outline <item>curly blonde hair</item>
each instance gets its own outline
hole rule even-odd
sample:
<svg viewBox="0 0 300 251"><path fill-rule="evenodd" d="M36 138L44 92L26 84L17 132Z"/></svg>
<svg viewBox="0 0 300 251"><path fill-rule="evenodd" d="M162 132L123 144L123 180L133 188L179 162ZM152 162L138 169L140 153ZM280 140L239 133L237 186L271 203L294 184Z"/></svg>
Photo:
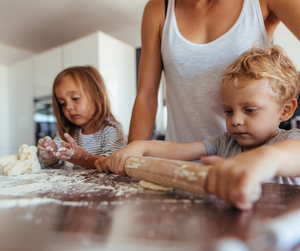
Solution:
<svg viewBox="0 0 300 251"><path fill-rule="evenodd" d="M92 118L93 123L98 131L106 126L110 125L116 128L119 134L120 139L122 140L121 134L119 130L115 125L115 123L119 123L113 115L111 110L111 106L109 98L104 81L98 70L91 66L73 66L65 69L57 75L55 79L53 84L52 93L53 113L57 120L57 130L61 138L65 141L64 133L67 132L73 137L78 126L72 123L65 117L63 113L62 108L57 99L55 93L55 89L60 83L66 75L70 75L77 85L81 86L86 93L89 97L94 103L96 107L96 111Z"/></svg>
<svg viewBox="0 0 300 251"><path fill-rule="evenodd" d="M236 87L241 88L245 87L251 83L251 81L260 80L264 78L268 79L270 94L272 95L282 104L293 98L297 98L299 91L299 74L292 60L288 58L284 50L280 46L272 45L265 50L259 49L254 46L249 50L240 55L233 63L229 65L223 73L222 86L224 85L227 80L233 80Z"/></svg>

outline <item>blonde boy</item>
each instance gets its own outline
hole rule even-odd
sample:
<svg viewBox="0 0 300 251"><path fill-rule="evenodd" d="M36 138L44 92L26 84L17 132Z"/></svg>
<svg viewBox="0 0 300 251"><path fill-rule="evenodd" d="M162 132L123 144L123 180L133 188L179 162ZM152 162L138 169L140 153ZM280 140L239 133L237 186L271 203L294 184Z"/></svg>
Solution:
<svg viewBox="0 0 300 251"><path fill-rule="evenodd" d="M183 143L156 141L137 141L113 153L106 163L104 168L98 167L99 171L108 168L115 173L125 176L124 167L125 160L129 156L149 156L188 161L200 159L206 164L213 164L214 167L209 174L207 182L207 190L241 209L248 209L252 207L251 196L251 190L259 184L276 176L274 181L279 183L300 184L300 179L288 178L283 179L278 176L288 176L295 177L300 176L300 139L300 129L294 129L287 131L278 128L280 122L287 120L292 116L297 106L297 99L299 91L299 75L294 65L279 46L270 46L265 51L254 47L237 58L224 72L220 92L220 97L226 120L227 133L202 141Z"/></svg>

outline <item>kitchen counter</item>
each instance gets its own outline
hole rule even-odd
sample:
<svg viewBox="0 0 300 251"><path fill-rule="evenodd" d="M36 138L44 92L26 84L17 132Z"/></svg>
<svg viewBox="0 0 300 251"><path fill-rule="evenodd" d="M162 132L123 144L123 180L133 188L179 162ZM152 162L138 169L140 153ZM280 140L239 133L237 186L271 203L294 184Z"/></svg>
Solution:
<svg viewBox="0 0 300 251"><path fill-rule="evenodd" d="M300 207L300 186L295 186L272 184L264 184L262 196L251 211L240 211L213 196L206 197L178 190L164 192L147 190L140 187L137 180L129 177L122 177L112 174L108 175L94 170L84 170L62 166L57 168L44 168L40 174L28 174L12 177L5 176L0 172L0 251L19 250L65 250L182 250L201 250L224 238L231 237L246 241L252 236L258 233L266 219L272 218Z"/></svg>

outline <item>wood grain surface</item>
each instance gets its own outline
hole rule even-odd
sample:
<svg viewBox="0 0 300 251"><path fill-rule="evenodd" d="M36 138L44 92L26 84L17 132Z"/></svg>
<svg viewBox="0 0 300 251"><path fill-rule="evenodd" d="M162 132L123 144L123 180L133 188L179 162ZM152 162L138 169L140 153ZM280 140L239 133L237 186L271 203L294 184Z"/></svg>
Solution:
<svg viewBox="0 0 300 251"><path fill-rule="evenodd" d="M35 198L52 199L52 203L23 206L18 205L10 208L0 207L0 235L1 249L6 251L13 250L45 250L49 251L56 250L162 250L203 250L217 241L225 237L233 237L243 241L258 233L266 220L300 207L300 186L294 186L274 184L264 184L261 198L250 211L241 211L214 197L205 197L194 193L186 192L175 189L169 192L159 192L138 188L138 179L113 175L100 174L95 170L88 171L70 170L62 166L59 173L61 179L71 177L75 173L86 187L102 187L98 190L82 192L76 184L57 183L57 188L41 192L32 192L17 196L0 195L0 205L5 201L20 199L31 199ZM116 192L121 188L120 184L137 188L134 193L129 190L122 193ZM17 182L12 186L18 186ZM47 181L46 172L44 176Z"/></svg>

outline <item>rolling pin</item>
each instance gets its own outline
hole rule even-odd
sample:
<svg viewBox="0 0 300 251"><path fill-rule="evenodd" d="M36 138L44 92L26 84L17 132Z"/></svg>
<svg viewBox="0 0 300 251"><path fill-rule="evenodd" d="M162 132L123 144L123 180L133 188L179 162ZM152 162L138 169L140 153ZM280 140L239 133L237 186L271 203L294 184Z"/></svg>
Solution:
<svg viewBox="0 0 300 251"><path fill-rule="evenodd" d="M211 165L206 165L198 163L181 161L175 160L164 159L149 157L128 157L125 163L125 171L127 175L134 178L141 179L155 183L164 186L178 189L203 195L208 195L206 188L206 178L209 171L212 167ZM261 186L258 186L254 191L252 200L253 202L257 201L260 197L261 193Z"/></svg>

